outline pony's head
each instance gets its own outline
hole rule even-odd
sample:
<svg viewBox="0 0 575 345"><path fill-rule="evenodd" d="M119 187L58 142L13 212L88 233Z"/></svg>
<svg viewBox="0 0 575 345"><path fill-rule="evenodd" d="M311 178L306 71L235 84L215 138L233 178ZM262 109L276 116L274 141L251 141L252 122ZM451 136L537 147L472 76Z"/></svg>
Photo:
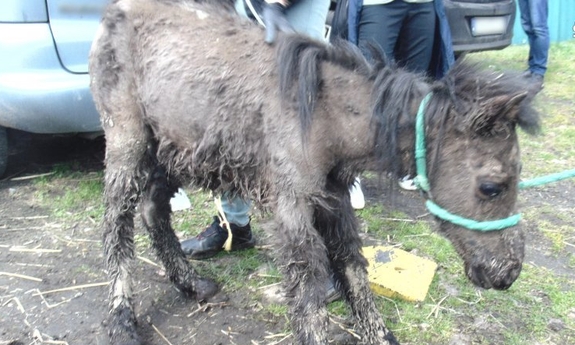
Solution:
<svg viewBox="0 0 575 345"><path fill-rule="evenodd" d="M397 177L415 173L414 154L414 130L417 107L424 95L431 92L431 97L425 112L425 126L427 146L426 164L430 187L427 197L449 213L477 222L495 221L515 215L520 169L520 152L516 130L518 126L530 134L539 131L539 116L530 106L530 100L520 76L490 72L464 62L456 64L445 78L432 84L423 76L409 72L388 61L379 49L370 46L371 58L369 63L357 48L341 42L328 46L300 37L293 37L281 44L279 49L280 85L283 94L287 95L296 81L303 133L307 132L318 96L326 86L322 80L320 62L325 60L345 68L350 79L363 74L366 82L372 85L371 103L372 115L368 128L374 131L374 146L365 150L373 150L374 161L368 163L368 168L374 168L382 172L390 172ZM451 241L464 261L466 274L477 285L485 288L506 289L513 283L520 273L524 256L524 236L520 224L493 231L472 230L452 222L439 219L441 233ZM358 125L360 116L349 122ZM357 102L368 102L367 95ZM347 91L337 90L342 96Z"/></svg>
<svg viewBox="0 0 575 345"><path fill-rule="evenodd" d="M521 88L522 83L514 77L503 74L480 72L476 67L460 63L447 76L432 87L433 96L426 111L428 135L431 139L427 147L427 165L430 187L428 197L446 211L477 222L498 221L517 214L516 204L521 166L519 145L516 130L518 125L530 134L539 131L539 120L537 114L530 108L527 90ZM464 261L466 274L475 285L485 288L508 289L520 274L524 255L524 236L520 224L497 230L473 230L439 218L441 233L451 241Z"/></svg>

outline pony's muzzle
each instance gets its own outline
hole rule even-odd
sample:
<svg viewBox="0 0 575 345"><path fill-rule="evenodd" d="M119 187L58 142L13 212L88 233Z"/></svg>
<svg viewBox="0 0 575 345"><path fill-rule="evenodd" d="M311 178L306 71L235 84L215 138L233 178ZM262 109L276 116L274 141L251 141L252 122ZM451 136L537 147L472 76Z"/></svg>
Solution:
<svg viewBox="0 0 575 345"><path fill-rule="evenodd" d="M522 263L515 260L503 266L493 264L486 266L482 264L472 266L466 264L466 272L469 279L477 286L487 289L506 290L512 285L519 276L522 269Z"/></svg>

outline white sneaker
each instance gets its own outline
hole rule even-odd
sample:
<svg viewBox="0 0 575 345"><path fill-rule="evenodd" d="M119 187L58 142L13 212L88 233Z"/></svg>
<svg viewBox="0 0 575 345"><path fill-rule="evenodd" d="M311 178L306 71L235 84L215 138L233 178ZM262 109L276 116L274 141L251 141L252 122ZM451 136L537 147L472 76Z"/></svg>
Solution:
<svg viewBox="0 0 575 345"><path fill-rule="evenodd" d="M414 182L414 180L411 176L407 175L408 176L405 176L398 181L399 185L402 189L412 191L417 190L417 188Z"/></svg>
<svg viewBox="0 0 575 345"><path fill-rule="evenodd" d="M354 209L363 209L365 206L365 202L364 195L362 191L359 177L356 177L354 184L350 187L350 196L351 204Z"/></svg>

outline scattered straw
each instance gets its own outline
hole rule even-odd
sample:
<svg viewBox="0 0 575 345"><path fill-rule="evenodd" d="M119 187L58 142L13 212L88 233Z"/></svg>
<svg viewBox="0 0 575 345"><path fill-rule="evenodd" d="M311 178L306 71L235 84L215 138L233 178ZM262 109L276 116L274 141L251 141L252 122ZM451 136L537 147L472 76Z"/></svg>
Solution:
<svg viewBox="0 0 575 345"><path fill-rule="evenodd" d="M8 250L11 252L22 252L41 253L61 253L62 251L58 249L51 249L33 248L13 247L12 247Z"/></svg>
<svg viewBox="0 0 575 345"><path fill-rule="evenodd" d="M404 323L403 322L397 303L394 300L389 298L385 296L381 296L381 295L377 297L379 297L384 299L394 304L400 323Z"/></svg>
<svg viewBox="0 0 575 345"><path fill-rule="evenodd" d="M424 218L430 215L430 213L428 212L423 214L422 214L415 217L415 219L419 219Z"/></svg>
<svg viewBox="0 0 575 345"><path fill-rule="evenodd" d="M341 329L347 333L351 335L355 338L359 340L361 340L361 336L357 334L354 330L350 328L345 326L343 323L339 322L333 317L330 316L329 318L331 322L335 324Z"/></svg>
<svg viewBox="0 0 575 345"><path fill-rule="evenodd" d="M5 272L0 272L0 276L5 275L3 276L7 276L14 277L24 279L38 282L42 282L42 279L20 274Z"/></svg>
<svg viewBox="0 0 575 345"><path fill-rule="evenodd" d="M154 324L151 324L151 325L154 330L167 344L172 345L173 345L159 330Z"/></svg>
<svg viewBox="0 0 575 345"><path fill-rule="evenodd" d="M16 217L8 217L9 219L16 220L29 220L44 219L50 217L46 215L40 215L38 216L28 216L24 217L20 216Z"/></svg>
<svg viewBox="0 0 575 345"><path fill-rule="evenodd" d="M401 222L414 223L418 222L417 220L401 218L389 218L383 217L385 218L381 218L382 220L387 221Z"/></svg>
<svg viewBox="0 0 575 345"><path fill-rule="evenodd" d="M55 304L50 304L44 297L38 289L35 289L31 291L37 291L37 293L40 297L48 309L51 309L66 303L70 302L72 299L72 298L64 300Z"/></svg>
<svg viewBox="0 0 575 345"><path fill-rule="evenodd" d="M222 302L218 303L207 303L203 305L199 305L199 307L195 310L188 314L187 315L188 318L192 316L201 311L202 312L204 312L208 310L209 308L214 307L223 307L227 305L227 303L225 302Z"/></svg>
<svg viewBox="0 0 575 345"><path fill-rule="evenodd" d="M54 172L49 172L51 173L46 173L34 175L24 176L20 177L16 177L9 179L12 181L21 181L33 179L37 178L42 177L53 175L56 173Z"/></svg>
<svg viewBox="0 0 575 345"><path fill-rule="evenodd" d="M278 275L274 275L259 273L254 274L255 276L267 278L276 278L281 279L282 277Z"/></svg>
<svg viewBox="0 0 575 345"><path fill-rule="evenodd" d="M160 268L162 268L162 266L152 261L151 260L141 256L137 256L138 259L153 266Z"/></svg>
<svg viewBox="0 0 575 345"><path fill-rule="evenodd" d="M278 283L273 283L268 285L262 286L257 288L257 290L261 290L271 288L269 287L277 286L283 284L280 282L276 282Z"/></svg>
<svg viewBox="0 0 575 345"><path fill-rule="evenodd" d="M279 344L293 335L292 334L291 332L289 333L284 333L274 334L267 336L263 337L266 339L271 339L275 338L282 337L282 338L278 340L268 344L266 345L274 345Z"/></svg>
<svg viewBox="0 0 575 345"><path fill-rule="evenodd" d="M435 305L434 306L431 311L427 316L426 319L430 318L434 313L435 319L436 317L437 319L441 304L442 303L451 295L446 295Z"/></svg>
<svg viewBox="0 0 575 345"><path fill-rule="evenodd" d="M43 226L34 226L36 227L31 227L13 228L9 228L3 227L3 231L7 231L5 232L12 231L23 231L40 230L44 230L47 228Z"/></svg>
<svg viewBox="0 0 575 345"><path fill-rule="evenodd" d="M14 301L16 304L19 311L24 314L25 312L24 308L23 307L18 298L14 297L5 302L2 306L6 306L10 301Z"/></svg>
<svg viewBox="0 0 575 345"><path fill-rule="evenodd" d="M225 335L229 337L230 337L234 334L241 334L237 332L233 332L229 326L227 331L222 329L221 332Z"/></svg>
<svg viewBox="0 0 575 345"><path fill-rule="evenodd" d="M34 329L33 334L34 343L35 345L38 340L41 344L46 344L65 345L69 345L69 343L65 341L50 340L44 340L42 335L40 331L38 329Z"/></svg>
<svg viewBox="0 0 575 345"><path fill-rule="evenodd" d="M110 284L110 282L100 282L102 283L97 283L80 285L72 286L64 288L45 291L43 292L39 291L38 293L32 295L34 296L45 295L53 293L68 291L75 290L90 288L104 286L106 286Z"/></svg>

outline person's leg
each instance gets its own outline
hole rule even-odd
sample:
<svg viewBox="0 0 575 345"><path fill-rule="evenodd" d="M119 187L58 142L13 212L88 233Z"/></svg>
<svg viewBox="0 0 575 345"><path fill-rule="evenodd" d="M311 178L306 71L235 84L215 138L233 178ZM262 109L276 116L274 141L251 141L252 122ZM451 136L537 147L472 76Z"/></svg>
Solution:
<svg viewBox="0 0 575 345"><path fill-rule="evenodd" d="M550 43L550 38L548 26L548 0L529 0L529 12L531 27L531 33L529 42L530 46L529 61L529 68L532 73L543 76L547 69L548 54Z"/></svg>
<svg viewBox="0 0 575 345"><path fill-rule="evenodd" d="M406 67L410 71L421 73L427 73L432 56L435 33L436 17L434 4L431 2L426 3L411 3L407 4L409 8L407 17L405 19L400 33L396 58L399 64Z"/></svg>
<svg viewBox="0 0 575 345"><path fill-rule="evenodd" d="M222 208L228 222L236 225L240 227L244 227L248 225L250 221L249 214L251 207L251 201L247 200L237 197L231 197L226 193L222 194L221 202Z"/></svg>
<svg viewBox="0 0 575 345"><path fill-rule="evenodd" d="M288 23L292 26L295 31L309 36L315 39L323 40L326 39L325 34L325 28L330 1L331 0L301 0L288 6L284 13ZM244 2L244 0L236 0L235 5L236 11L242 16L247 17ZM263 12L260 21L265 22L265 15ZM253 5L258 12L257 6ZM282 17L284 14L282 10Z"/></svg>
<svg viewBox="0 0 575 345"><path fill-rule="evenodd" d="M531 46L531 41L533 33L531 21L530 9L529 4L529 0L519 0L517 1L520 12L520 20L522 28L526 34L528 38L528 42Z"/></svg>
<svg viewBox="0 0 575 345"><path fill-rule="evenodd" d="M286 16L288 20L297 32L304 34L316 39L323 40L325 39L325 28L326 20L330 3L330 0L300 0L289 7L286 12Z"/></svg>
<svg viewBox="0 0 575 345"><path fill-rule="evenodd" d="M237 197L231 197L225 192L221 199L222 210L226 218L229 223L232 234L232 245L231 250L239 250L251 248L255 246L255 240L252 235L249 216L249 211L251 207L251 202ZM187 239L181 242L181 247L185 254L194 259L205 259L213 256L223 250L224 244L228 237L228 230L221 225L221 219L216 215L211 225L195 237Z"/></svg>
<svg viewBox="0 0 575 345"><path fill-rule="evenodd" d="M407 10L407 3L401 0L382 5L373 5L363 6L360 15L358 27L358 46L366 57L370 59L370 52L367 48L367 44L377 44L383 51L389 60L395 60L395 48L403 21Z"/></svg>

